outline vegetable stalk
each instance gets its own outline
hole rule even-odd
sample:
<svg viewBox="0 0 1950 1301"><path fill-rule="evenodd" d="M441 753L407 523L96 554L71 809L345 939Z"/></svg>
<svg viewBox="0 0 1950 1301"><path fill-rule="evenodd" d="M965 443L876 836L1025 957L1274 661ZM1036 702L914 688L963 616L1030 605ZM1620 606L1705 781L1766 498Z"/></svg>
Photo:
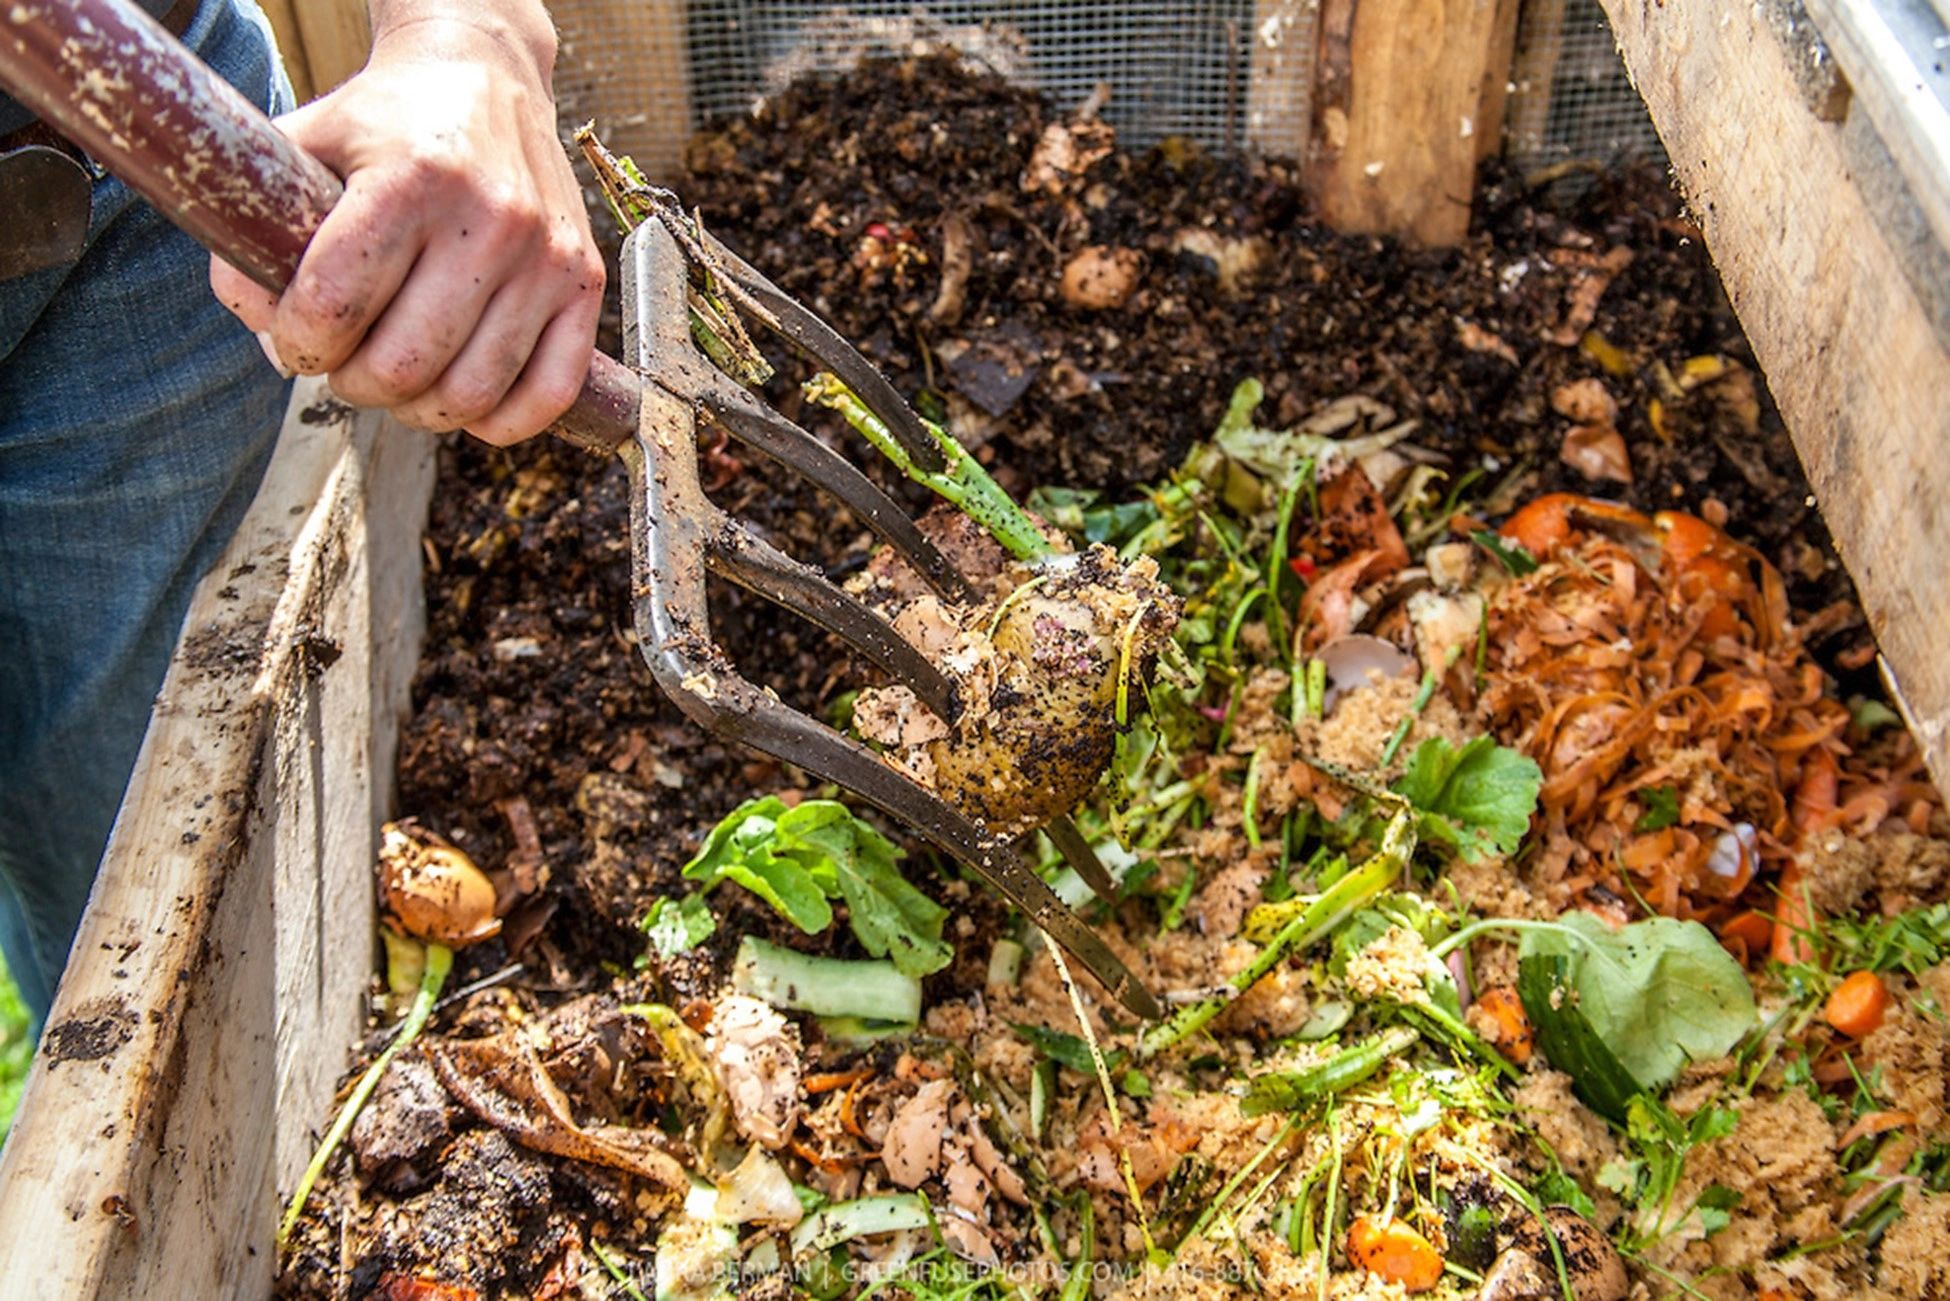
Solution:
<svg viewBox="0 0 1950 1301"><path fill-rule="evenodd" d="M946 465L941 472L930 472L916 465L889 428L842 380L824 371L804 384L805 395L814 402L838 412L906 475L951 503L989 531L996 541L1018 559L1035 562L1057 554L1032 519L964 448L942 427L924 418L922 423L943 454Z"/></svg>
<svg viewBox="0 0 1950 1301"><path fill-rule="evenodd" d="M733 965L732 982L736 989L775 1007L810 1012L823 1017L856 1017L865 1021L911 1025L918 1021L921 1001L920 982L899 972L892 961L841 960L805 954L748 936L743 939Z"/></svg>
<svg viewBox="0 0 1950 1301"><path fill-rule="evenodd" d="M428 943L419 990L395 1037L371 1064L338 1113L303 1174L291 1198L276 1235L276 1248L282 1253L309 1197L309 1193L398 1052L416 1038L427 1022L451 968L453 951L442 943Z"/></svg>
<svg viewBox="0 0 1950 1301"><path fill-rule="evenodd" d="M1292 909L1284 905L1262 905L1272 917L1292 913L1247 967L1233 976L1221 992L1186 1005L1167 1020L1147 1029L1138 1041L1137 1054L1141 1060L1163 1052L1213 1021L1227 1006L1287 957L1332 931L1385 890L1407 862L1415 844L1413 811L1405 807L1390 820L1377 853L1313 900Z"/></svg>

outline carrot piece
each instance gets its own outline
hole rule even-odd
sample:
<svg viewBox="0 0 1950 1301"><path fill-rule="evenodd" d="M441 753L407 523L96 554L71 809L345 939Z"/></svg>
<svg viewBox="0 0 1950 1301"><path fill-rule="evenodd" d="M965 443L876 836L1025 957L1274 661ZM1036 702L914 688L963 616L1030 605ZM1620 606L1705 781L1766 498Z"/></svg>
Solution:
<svg viewBox="0 0 1950 1301"><path fill-rule="evenodd" d="M1802 872L1798 860L1790 860L1781 873L1778 884L1780 891L1770 949L1771 956L1777 961L1787 964L1812 963L1816 955L1811 937L1818 921L1806 891Z"/></svg>
<svg viewBox="0 0 1950 1301"><path fill-rule="evenodd" d="M818 1073L806 1076L803 1087L808 1096L847 1087L872 1078L875 1072L872 1067L863 1067L850 1071Z"/></svg>
<svg viewBox="0 0 1950 1301"><path fill-rule="evenodd" d="M1824 1019L1839 1032L1858 1039L1865 1037L1881 1024L1890 1000L1888 991L1882 980L1873 972L1864 970L1852 973L1831 993L1824 1008Z"/></svg>
<svg viewBox="0 0 1950 1301"><path fill-rule="evenodd" d="M1818 748L1810 751L1803 763L1793 798L1792 815L1796 828L1804 834L1817 830L1831 820L1837 808L1839 791L1839 769L1833 754L1826 750Z"/></svg>
<svg viewBox="0 0 1950 1301"><path fill-rule="evenodd" d="M1405 1222L1397 1219L1382 1221L1370 1216L1357 1216L1350 1224L1347 1237L1347 1253L1351 1261L1387 1280L1398 1283L1411 1293L1431 1290L1441 1280L1444 1267L1443 1257L1425 1237Z"/></svg>
<svg viewBox="0 0 1950 1301"><path fill-rule="evenodd" d="M1579 499L1572 494L1552 493L1533 499L1505 521L1499 531L1504 537L1516 542L1534 557L1541 559L1554 549L1570 540L1569 507Z"/></svg>
<svg viewBox="0 0 1950 1301"><path fill-rule="evenodd" d="M1721 926L1718 937L1729 946L1736 941L1744 945L1748 953L1757 954L1765 950L1771 942L1773 923L1765 916L1756 910L1749 910L1736 915Z"/></svg>
<svg viewBox="0 0 1950 1301"><path fill-rule="evenodd" d="M1880 1110L1867 1113L1857 1119L1838 1138L1835 1145L1838 1150L1846 1148L1859 1139L1914 1125L1917 1119L1912 1112L1897 1110Z"/></svg>
<svg viewBox="0 0 1950 1301"><path fill-rule="evenodd" d="M1534 1049L1534 1032L1515 989L1506 985L1497 985L1484 990L1476 1002L1493 1020L1496 1030L1493 1038L1497 1047L1517 1065L1524 1065L1530 1060Z"/></svg>

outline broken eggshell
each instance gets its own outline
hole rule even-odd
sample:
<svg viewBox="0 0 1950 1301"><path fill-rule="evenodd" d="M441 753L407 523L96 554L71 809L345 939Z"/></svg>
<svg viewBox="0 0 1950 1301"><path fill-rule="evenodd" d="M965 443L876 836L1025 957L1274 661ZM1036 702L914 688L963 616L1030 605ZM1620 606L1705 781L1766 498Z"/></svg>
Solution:
<svg viewBox="0 0 1950 1301"><path fill-rule="evenodd" d="M422 942L460 948L498 935L502 922L495 912L496 891L492 882L468 856L444 840L408 821L384 825L378 865L378 894L383 919L389 927Z"/></svg>
<svg viewBox="0 0 1950 1301"><path fill-rule="evenodd" d="M1349 692L1374 685L1389 678L1409 675L1417 666L1415 658L1383 638L1357 633L1342 636L1323 645L1315 656L1326 665L1327 683L1323 707L1323 713L1331 713L1340 699Z"/></svg>

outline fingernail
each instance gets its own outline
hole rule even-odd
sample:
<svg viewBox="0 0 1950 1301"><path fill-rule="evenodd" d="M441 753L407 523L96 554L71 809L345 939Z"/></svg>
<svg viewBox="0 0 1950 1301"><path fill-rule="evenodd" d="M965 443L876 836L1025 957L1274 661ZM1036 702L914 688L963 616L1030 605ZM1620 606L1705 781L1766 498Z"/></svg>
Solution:
<svg viewBox="0 0 1950 1301"><path fill-rule="evenodd" d="M296 373L285 365L279 355L271 336L268 331L259 331L255 336L266 358L283 378L292 379Z"/></svg>

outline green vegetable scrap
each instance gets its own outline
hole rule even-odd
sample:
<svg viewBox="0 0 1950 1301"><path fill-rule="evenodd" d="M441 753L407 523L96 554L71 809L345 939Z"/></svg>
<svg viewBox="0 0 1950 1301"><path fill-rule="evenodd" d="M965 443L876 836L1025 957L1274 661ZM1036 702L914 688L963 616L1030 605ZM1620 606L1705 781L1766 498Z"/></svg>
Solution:
<svg viewBox="0 0 1950 1301"><path fill-rule="evenodd" d="M1534 761L1483 734L1457 748L1438 736L1422 741L1394 789L1419 810L1420 833L1427 839L1453 846L1465 860L1473 862L1516 853L1528 828L1542 787L1542 772Z"/></svg>
<svg viewBox="0 0 1950 1301"><path fill-rule="evenodd" d="M653 948L663 957L670 958L688 951L715 933L716 924L702 893L691 893L680 898L663 897L656 900L644 920L643 927Z"/></svg>
<svg viewBox="0 0 1950 1301"><path fill-rule="evenodd" d="M1753 994L1743 971L1702 924L1665 918L1644 919L1614 931L1589 913L1571 912L1556 927L1526 930L1520 947L1518 991L1545 1055L1571 1075L1578 1092L1596 1111L1622 1123L1635 1096L1663 1091L1689 1062L1720 1056L1732 1049L1757 1021Z"/></svg>
<svg viewBox="0 0 1950 1301"><path fill-rule="evenodd" d="M821 934L834 920L829 899L844 899L852 932L872 956L890 958L903 975L919 977L941 969L953 958L953 947L941 937L947 911L903 879L896 865L903 854L898 847L835 800L809 800L791 808L774 795L742 803L714 828L682 874L707 890L729 880L760 896L806 934ZM655 908L646 924L673 941L696 930L679 904L674 918Z"/></svg>
<svg viewBox="0 0 1950 1301"><path fill-rule="evenodd" d="M851 961L804 954L747 935L741 942L732 969L732 988L780 1009L810 1012L817 1016L861 1023L854 1028L899 1026L911 1029L918 1021L921 1007L920 982L886 961Z"/></svg>

